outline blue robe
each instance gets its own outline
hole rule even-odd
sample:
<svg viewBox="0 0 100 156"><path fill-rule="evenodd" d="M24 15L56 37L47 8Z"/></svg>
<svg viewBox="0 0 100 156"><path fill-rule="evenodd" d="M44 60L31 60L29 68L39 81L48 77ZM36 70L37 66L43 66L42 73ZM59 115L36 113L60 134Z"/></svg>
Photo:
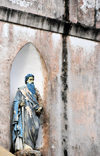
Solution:
<svg viewBox="0 0 100 156"><path fill-rule="evenodd" d="M13 119L12 126L13 124L12 137L13 147L15 146L15 142L17 137L23 138L22 139L23 144L27 144L28 145L34 149L38 135L39 128L40 124L40 121L38 115L37 116L36 112L39 108L40 107L38 102L37 100L37 96L35 91L34 94L31 93L26 86L23 87L18 89L16 96L13 103Z"/></svg>

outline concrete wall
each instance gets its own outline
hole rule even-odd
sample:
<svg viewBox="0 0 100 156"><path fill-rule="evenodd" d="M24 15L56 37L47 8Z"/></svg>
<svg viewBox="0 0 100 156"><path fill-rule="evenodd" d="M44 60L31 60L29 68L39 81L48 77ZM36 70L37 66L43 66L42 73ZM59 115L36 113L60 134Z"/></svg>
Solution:
<svg viewBox="0 0 100 156"><path fill-rule="evenodd" d="M42 62L43 77L44 81L43 90L44 109L43 120L43 141L41 147L41 149L43 156L81 156L100 156L100 128L99 120L100 122L99 89L99 82L100 72L99 67L100 57L99 55L100 43L95 41L100 41L100 13L99 0L70 0L66 1L60 0L52 0L48 1L44 0L40 1L31 0L0 0L0 20L6 22L0 22L0 79L1 83L0 88L0 101L1 99L0 108L0 145L4 146L5 148L10 149L10 114L11 110L10 99L10 73L12 64L16 56L21 49L23 47L28 43L32 43L36 50L38 52ZM69 5L69 13L68 10L68 3ZM69 22L65 22L69 19ZM69 24L71 20L72 24Z"/></svg>
<svg viewBox="0 0 100 156"><path fill-rule="evenodd" d="M69 156L95 156L93 155L99 156L100 154L100 130L99 126L100 116L100 106L99 102L100 96L100 66L100 57L99 53L100 43L95 42L77 38L75 37L69 37L71 36L67 37L68 57L68 89L67 93L68 101L67 107L68 127L68 150Z"/></svg>
<svg viewBox="0 0 100 156"><path fill-rule="evenodd" d="M53 18L57 18L62 19L65 11L64 6L63 0L56 0L58 1L54 0L4 0L6 1L2 0L0 2L0 6L4 6L18 10L22 10L23 11L32 13L40 15L49 17Z"/></svg>
<svg viewBox="0 0 100 156"><path fill-rule="evenodd" d="M96 0L96 27L99 28L100 28L100 1L98 0Z"/></svg>
<svg viewBox="0 0 100 156"><path fill-rule="evenodd" d="M42 58L44 63L43 62L44 66L43 69L45 68L47 72L43 71L44 81L45 79L44 86L44 90L43 88L44 95L43 99L44 101L43 105L44 109L43 120L43 141L41 149L43 154L47 156L48 155L56 155L57 152L59 156L61 155L61 125L61 112L61 105L62 105L61 101L60 90L61 82L60 77L61 73L61 69L62 63L61 65L62 55L62 36L58 34L47 32L19 26L13 24L9 24L2 22L0 22L0 34L1 38L0 43L0 79L1 83L0 88L0 100L1 98L0 105L0 145L4 146L5 148L10 149L10 113L11 109L10 100L10 72L13 61L20 49L27 43L31 42L40 54Z"/></svg>
<svg viewBox="0 0 100 156"><path fill-rule="evenodd" d="M1 0L0 2L0 6L4 6L10 8L18 10L21 10L27 12L32 13L43 16L50 17L56 19L65 20L65 21L69 19L71 22L76 23L78 23L77 22L87 26L93 27L100 28L100 4L99 0L70 0L66 1L60 0L44 0L40 1L36 0ZM69 12L68 10L69 8Z"/></svg>
<svg viewBox="0 0 100 156"><path fill-rule="evenodd" d="M100 28L100 4L99 0L70 0L69 3L70 4L69 7L70 11L69 9L69 17L70 21L74 22L75 23L79 22L80 23L87 26L93 27Z"/></svg>
<svg viewBox="0 0 100 156"><path fill-rule="evenodd" d="M30 13L36 14L42 16L50 17L56 19L63 20L67 21L69 17L69 21L74 22L72 23L77 23L77 22L87 26L93 27L100 28L100 4L99 0L70 0L66 1L60 0L41 0L43 1L34 0L30 1L32 0L1 0L0 2L0 6L4 6L10 8L23 11Z"/></svg>

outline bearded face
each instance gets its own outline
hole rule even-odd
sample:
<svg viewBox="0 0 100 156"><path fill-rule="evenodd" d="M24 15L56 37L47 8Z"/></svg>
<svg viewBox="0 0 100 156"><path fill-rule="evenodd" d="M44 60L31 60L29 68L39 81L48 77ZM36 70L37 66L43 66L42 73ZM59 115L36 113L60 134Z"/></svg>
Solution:
<svg viewBox="0 0 100 156"><path fill-rule="evenodd" d="M32 94L35 94L35 89L34 82L34 78L33 77L29 77L27 81L27 86L29 90Z"/></svg>
<svg viewBox="0 0 100 156"><path fill-rule="evenodd" d="M27 81L27 83L32 84L34 84L34 78L33 77L29 77Z"/></svg>

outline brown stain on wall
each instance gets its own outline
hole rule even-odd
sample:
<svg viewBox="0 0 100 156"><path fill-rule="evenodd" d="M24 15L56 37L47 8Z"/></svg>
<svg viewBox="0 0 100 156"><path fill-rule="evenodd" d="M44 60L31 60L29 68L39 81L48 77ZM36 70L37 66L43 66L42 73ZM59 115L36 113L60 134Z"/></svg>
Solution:
<svg viewBox="0 0 100 156"><path fill-rule="evenodd" d="M46 32L38 31L37 36L36 34L35 44L36 42L36 47L40 52L43 58L44 61L45 59L46 68L47 66L48 76L48 101L47 99L48 104L46 108L47 108L48 117L47 121L48 120L47 124L48 124L48 131L49 135L48 138L44 137L47 144L45 144L44 150L49 144L49 151L50 149L52 156L55 153L57 152L53 150L55 149L52 149L52 145L56 147L57 147L57 143L58 142L54 141L58 139L56 137L58 134L55 135L55 130L54 121L56 122L57 118L55 118L55 113L53 113L56 107L56 103L57 91L56 92L57 86L57 77L60 70L59 69L59 59L61 52L61 39L60 37L57 46L55 46L55 44L52 39L52 33L48 32ZM46 131L47 129L47 128L45 129Z"/></svg>
<svg viewBox="0 0 100 156"><path fill-rule="evenodd" d="M70 131L69 136L70 142L69 151L70 151L72 155L77 155L81 152L82 155L94 155L95 152L100 154L98 143L97 144L99 136L100 137L99 133L98 124L97 122L99 117L98 113L99 103L99 93L96 92L99 92L99 79L98 79L100 74L99 71L99 63L100 59L98 51L99 44L97 43L92 42L88 41L90 45L90 47L94 45L94 47L87 50L85 47L85 41L84 39L82 43L82 39L78 39L78 44L77 41L74 45L72 39L72 43L70 39L68 40L68 59L69 63L68 74L68 85L69 83L68 92L68 110L69 130ZM71 147L73 145L74 149ZM73 137L73 140L70 139ZM74 148L77 147L77 149ZM81 43L83 44L82 46ZM97 131L98 128L98 133Z"/></svg>

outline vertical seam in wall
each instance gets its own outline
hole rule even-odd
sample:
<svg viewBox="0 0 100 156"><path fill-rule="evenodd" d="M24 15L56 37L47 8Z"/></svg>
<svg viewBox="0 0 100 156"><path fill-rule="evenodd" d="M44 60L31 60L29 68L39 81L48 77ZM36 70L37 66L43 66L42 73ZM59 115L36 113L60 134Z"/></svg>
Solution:
<svg viewBox="0 0 100 156"><path fill-rule="evenodd" d="M77 1L77 22L78 20L78 0Z"/></svg>
<svg viewBox="0 0 100 156"><path fill-rule="evenodd" d="M68 156L68 146L67 141L68 143L67 134L67 130L68 124L67 126L68 121L67 116L67 87L68 89L67 80L67 70L68 66L67 59L67 54L68 56L67 51L66 36L67 35L62 35L62 47L63 45L62 50L62 73L61 77L62 83L62 89L61 94L63 106L63 110L62 123L63 121L62 126L62 150L63 150L62 152L64 156Z"/></svg>
<svg viewBox="0 0 100 156"><path fill-rule="evenodd" d="M95 4L94 13L94 26L96 29L96 16L97 12L96 7L96 0L95 0Z"/></svg>
<svg viewBox="0 0 100 156"><path fill-rule="evenodd" d="M64 19L63 17L64 21L69 21L69 0L64 0L65 6Z"/></svg>

